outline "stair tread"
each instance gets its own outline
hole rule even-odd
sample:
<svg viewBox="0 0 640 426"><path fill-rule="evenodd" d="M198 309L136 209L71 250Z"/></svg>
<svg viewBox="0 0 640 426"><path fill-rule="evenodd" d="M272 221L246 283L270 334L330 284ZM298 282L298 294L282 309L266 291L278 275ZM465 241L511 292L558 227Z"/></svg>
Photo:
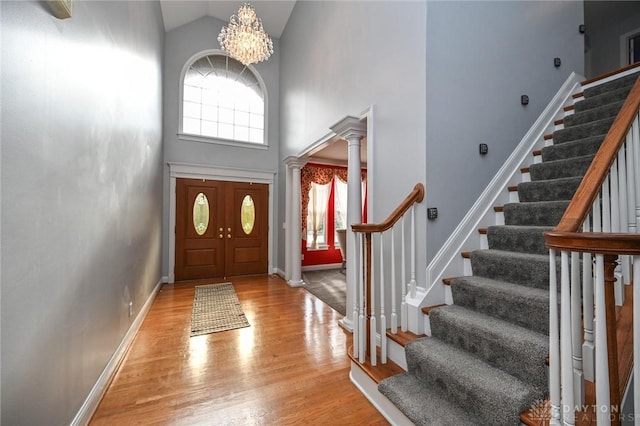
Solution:
<svg viewBox="0 0 640 426"><path fill-rule="evenodd" d="M455 286L456 284L462 281L487 288L495 290L501 293L509 293L516 294L523 298L535 298L548 303L549 294L548 290L524 286L505 281L479 276L464 276L451 278L451 285Z"/></svg>
<svg viewBox="0 0 640 426"><path fill-rule="evenodd" d="M400 345L404 347L407 344L412 341L422 337L426 337L425 334L418 335L409 331L403 331L398 329L396 334L392 333L390 327L386 332L387 337ZM424 313L424 308L422 308Z"/></svg>
<svg viewBox="0 0 640 426"><path fill-rule="evenodd" d="M458 305L467 307L494 317L509 321L544 334L548 334L549 289L536 288L476 275L452 278L452 285L451 289L454 303Z"/></svg>
<svg viewBox="0 0 640 426"><path fill-rule="evenodd" d="M549 352L548 343L548 336L525 327L458 305L451 305L434 310L430 316L432 336L454 345L476 356L489 364L502 370L542 390L546 389L545 365L544 360Z"/></svg>
<svg viewBox="0 0 640 426"><path fill-rule="evenodd" d="M407 346L407 356L410 372L419 372L425 383L432 384L441 388L443 392L461 399L460 404L482 419L491 418L494 425L507 424L515 424L521 412L530 407L532 402L544 395L544 392L464 351L437 338L415 340ZM438 377L436 385L434 377Z"/></svg>
<svg viewBox="0 0 640 426"><path fill-rule="evenodd" d="M443 316L453 318L462 325L462 327L467 329L474 328L480 330L484 338L491 336L496 339L500 339L505 341L509 344L525 346L532 345L538 345L547 346L548 342L548 337L542 334L524 327L478 312L468 308L456 305L446 305L436 309L432 313L433 317ZM544 364L544 357L540 357L540 363ZM547 349L544 354L548 353Z"/></svg>
<svg viewBox="0 0 640 426"><path fill-rule="evenodd" d="M477 420L441 394L438 389L427 385L410 373L404 373L387 379L380 383L378 390L397 406L410 420L419 425L466 426L473 426L477 424Z"/></svg>
<svg viewBox="0 0 640 426"><path fill-rule="evenodd" d="M471 252L471 257L476 256L481 253L484 255L503 257L511 258L528 259L536 261L548 261L549 257L548 255L540 254L527 253L504 250L490 249L479 249Z"/></svg>

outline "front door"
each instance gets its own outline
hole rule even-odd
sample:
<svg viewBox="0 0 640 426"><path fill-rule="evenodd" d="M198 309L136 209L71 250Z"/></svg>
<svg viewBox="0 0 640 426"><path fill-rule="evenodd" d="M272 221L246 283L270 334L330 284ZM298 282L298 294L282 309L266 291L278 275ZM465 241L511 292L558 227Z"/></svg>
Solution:
<svg viewBox="0 0 640 426"><path fill-rule="evenodd" d="M177 281L184 280L203 279L267 273L268 255L268 185L262 184L185 179L176 179L176 244L175 277Z"/></svg>

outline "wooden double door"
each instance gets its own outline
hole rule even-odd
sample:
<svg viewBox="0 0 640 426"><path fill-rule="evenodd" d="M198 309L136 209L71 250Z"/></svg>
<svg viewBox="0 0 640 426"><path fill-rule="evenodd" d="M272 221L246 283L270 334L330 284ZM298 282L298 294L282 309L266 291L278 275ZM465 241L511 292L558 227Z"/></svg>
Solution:
<svg viewBox="0 0 640 426"><path fill-rule="evenodd" d="M176 179L176 242L175 281L215 278L268 273L268 185L262 184L191 179Z"/></svg>

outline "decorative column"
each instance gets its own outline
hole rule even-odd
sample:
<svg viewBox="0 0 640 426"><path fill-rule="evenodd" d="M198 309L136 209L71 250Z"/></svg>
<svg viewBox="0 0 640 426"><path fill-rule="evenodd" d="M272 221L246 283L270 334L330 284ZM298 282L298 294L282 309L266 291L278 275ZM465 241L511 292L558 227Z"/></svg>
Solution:
<svg viewBox="0 0 640 426"><path fill-rule="evenodd" d="M292 168L285 164L285 180L286 184L285 189L285 222L284 227L285 237L284 241L285 249L285 262L284 279L288 282L291 276L291 243L290 245L292 229L290 229L291 219L291 199L290 195L292 186Z"/></svg>
<svg viewBox="0 0 640 426"><path fill-rule="evenodd" d="M288 284L292 287L298 287L303 285L301 270L302 255L301 238L301 177L300 170L306 162L306 160L293 157L288 157L284 160L291 172L290 187L287 187L287 193L290 198L289 220L286 225L286 243L290 248L289 253L290 259L289 263L291 270L286 273L288 277Z"/></svg>
<svg viewBox="0 0 640 426"><path fill-rule="evenodd" d="M366 136L366 123L356 117L348 116L332 126L331 130L339 137L347 141L348 145L347 219L347 230L346 234L347 252L346 270L347 284L346 314L340 324L349 331L353 331L353 321L350 316L355 310L358 273L356 269L356 238L350 225L362 223L362 200L361 177L361 162L360 143L362 138Z"/></svg>

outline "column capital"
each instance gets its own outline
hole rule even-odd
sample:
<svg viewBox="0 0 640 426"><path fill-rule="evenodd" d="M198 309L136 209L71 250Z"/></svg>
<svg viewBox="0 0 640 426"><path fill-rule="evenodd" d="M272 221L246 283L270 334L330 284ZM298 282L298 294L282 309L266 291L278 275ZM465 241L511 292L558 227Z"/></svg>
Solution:
<svg viewBox="0 0 640 426"><path fill-rule="evenodd" d="M293 156L289 156L284 159L284 163L288 166L293 168L297 168L299 169L305 166L308 160L308 159L304 158L301 158Z"/></svg>
<svg viewBox="0 0 640 426"><path fill-rule="evenodd" d="M360 119L353 116L347 116L330 127L332 131L336 133L336 135L352 143L354 139L358 141L367 135L367 125Z"/></svg>

